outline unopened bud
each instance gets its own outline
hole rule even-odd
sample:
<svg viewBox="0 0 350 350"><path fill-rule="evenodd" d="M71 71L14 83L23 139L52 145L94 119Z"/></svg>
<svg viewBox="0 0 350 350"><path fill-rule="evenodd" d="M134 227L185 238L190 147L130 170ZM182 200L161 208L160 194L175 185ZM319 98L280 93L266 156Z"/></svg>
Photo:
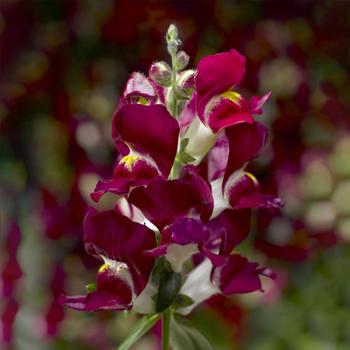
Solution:
<svg viewBox="0 0 350 350"><path fill-rule="evenodd" d="M185 51L182 50L178 52L176 56L176 67L178 71L183 70L188 65L190 57L189 56Z"/></svg>
<svg viewBox="0 0 350 350"><path fill-rule="evenodd" d="M181 44L181 40L178 37L178 32L177 27L173 24L171 24L168 29L166 36L166 40L169 54L172 55L176 54L178 46L182 45Z"/></svg>
<svg viewBox="0 0 350 350"><path fill-rule="evenodd" d="M195 87L195 81L196 71L194 70L187 70L183 72L182 72L179 77L177 81L178 86L177 87L177 93L181 98L185 98L185 99L189 98L193 91Z"/></svg>
<svg viewBox="0 0 350 350"><path fill-rule="evenodd" d="M160 85L162 86L166 86L166 87L171 85L171 81L172 71L170 67L167 63L163 61L159 61L152 64L149 70L149 77Z"/></svg>

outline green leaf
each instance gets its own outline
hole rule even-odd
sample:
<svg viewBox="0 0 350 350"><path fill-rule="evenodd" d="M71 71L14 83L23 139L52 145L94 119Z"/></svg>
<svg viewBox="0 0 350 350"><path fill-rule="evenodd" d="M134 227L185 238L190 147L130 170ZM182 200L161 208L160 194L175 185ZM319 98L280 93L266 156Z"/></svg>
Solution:
<svg viewBox="0 0 350 350"><path fill-rule="evenodd" d="M156 298L155 302L155 306L156 312L162 312L172 304L176 297L181 287L182 281L181 274L170 271L162 271L160 275L158 292Z"/></svg>
<svg viewBox="0 0 350 350"><path fill-rule="evenodd" d="M170 342L173 350L214 350L207 339L197 330L189 325L188 321L182 318L177 317L173 317L171 321Z"/></svg>
<svg viewBox="0 0 350 350"><path fill-rule="evenodd" d="M153 315L149 315L145 316L136 322L133 328L128 337L118 348L118 350L128 350L132 346L144 335L149 331L158 320L161 316L158 314L151 314Z"/></svg>

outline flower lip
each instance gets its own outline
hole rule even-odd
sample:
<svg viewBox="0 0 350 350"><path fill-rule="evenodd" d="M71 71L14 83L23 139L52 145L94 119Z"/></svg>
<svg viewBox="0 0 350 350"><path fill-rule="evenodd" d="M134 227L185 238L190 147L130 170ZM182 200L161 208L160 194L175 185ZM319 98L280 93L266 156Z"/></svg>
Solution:
<svg viewBox="0 0 350 350"><path fill-rule="evenodd" d="M153 162L140 155L129 154L129 155L123 157L119 163L115 166L112 179L108 180L103 180L98 182L94 191L91 195L91 198L96 202L98 202L104 193L109 192L119 195L128 193L131 188L140 185L146 184L153 178L161 176L156 164Z"/></svg>
<svg viewBox="0 0 350 350"><path fill-rule="evenodd" d="M143 255L143 251L149 249L154 248L156 244L154 232L145 226L134 222L124 216L113 210L99 212L90 207L84 221L85 248L87 252L100 259L103 257L116 262L126 264L133 279L135 293L139 294L147 283L149 275L154 263L154 259Z"/></svg>

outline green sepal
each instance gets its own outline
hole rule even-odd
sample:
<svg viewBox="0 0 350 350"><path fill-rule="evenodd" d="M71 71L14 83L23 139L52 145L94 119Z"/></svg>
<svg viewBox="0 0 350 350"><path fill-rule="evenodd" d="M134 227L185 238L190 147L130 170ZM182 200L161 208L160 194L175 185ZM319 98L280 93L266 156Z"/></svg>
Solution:
<svg viewBox="0 0 350 350"><path fill-rule="evenodd" d="M170 344L171 344L173 350L214 350L214 349L206 338L199 331L192 327L186 319L177 316L175 317L173 316L171 320Z"/></svg>
<svg viewBox="0 0 350 350"><path fill-rule="evenodd" d="M185 138L181 140L180 146L180 150L177 156L177 159L183 163L186 164L190 163L196 160L189 154L185 150L188 144L189 140L188 138Z"/></svg>
<svg viewBox="0 0 350 350"><path fill-rule="evenodd" d="M148 315L143 317L136 322L127 338L126 339L120 346L119 344L118 350L127 350L131 348L137 341L151 329L158 320L159 320L160 316L159 314L151 314L153 315Z"/></svg>
<svg viewBox="0 0 350 350"><path fill-rule="evenodd" d="M176 273L172 271L165 271L160 272L159 279L159 283L158 292L155 299L155 308L156 312L161 312L168 308L175 300L178 294L182 284L182 278L180 273Z"/></svg>
<svg viewBox="0 0 350 350"><path fill-rule="evenodd" d="M188 296L184 294L178 294L176 297L175 303L176 307L187 307L193 304L194 302L194 300Z"/></svg>

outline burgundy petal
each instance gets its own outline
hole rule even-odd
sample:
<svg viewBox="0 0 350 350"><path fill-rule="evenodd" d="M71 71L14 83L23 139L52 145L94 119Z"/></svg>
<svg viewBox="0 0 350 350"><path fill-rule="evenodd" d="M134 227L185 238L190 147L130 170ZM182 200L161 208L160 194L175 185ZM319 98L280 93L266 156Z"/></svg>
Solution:
<svg viewBox="0 0 350 350"><path fill-rule="evenodd" d="M229 145L229 154L228 161L223 183L223 186L234 171L244 166L248 162L257 157L265 144L267 140L267 128L260 123L256 122L253 124L243 123L229 128L225 130Z"/></svg>
<svg viewBox="0 0 350 350"><path fill-rule="evenodd" d="M262 106L267 102L271 95L271 92L268 92L268 93L260 97L261 96L253 96L250 100L248 104L248 108L251 113L254 114L262 114L263 112L262 110Z"/></svg>
<svg viewBox="0 0 350 350"><path fill-rule="evenodd" d="M198 173L198 169L192 165L188 165L183 168L181 175L181 179L185 180L192 188L192 193L194 200L196 203L195 207L201 216L201 220L205 222L208 221L212 213L214 206L214 199L211 191L211 187Z"/></svg>
<svg viewBox="0 0 350 350"><path fill-rule="evenodd" d="M142 251L154 248L156 244L154 232L145 226L134 222L113 210L98 212L94 209L90 208L84 221L85 245L87 252L99 258L103 256L115 261L125 263L129 270L133 280L135 293L140 294L147 283L154 262L153 258L144 255Z"/></svg>
<svg viewBox="0 0 350 350"><path fill-rule="evenodd" d="M157 92L155 88L150 79L148 79L143 73L135 72L130 75L123 92L123 96L127 101L132 102L137 102L138 98L142 97L148 100L151 104L155 103L158 97Z"/></svg>
<svg viewBox="0 0 350 350"><path fill-rule="evenodd" d="M194 191L189 184L183 180L172 180L154 179L145 187L140 186L132 190L128 198L128 201L140 209L148 220L149 220L161 230L166 226L174 222L178 218L186 215L190 209L197 205L194 197L192 193Z"/></svg>
<svg viewBox="0 0 350 350"><path fill-rule="evenodd" d="M220 53L202 58L198 64L196 82L196 88L198 95L198 102L197 107L199 116L204 123L204 113L206 106L210 99L230 89L241 81L245 72L245 57L241 55L235 50L231 50L228 52Z"/></svg>
<svg viewBox="0 0 350 350"><path fill-rule="evenodd" d="M213 200L209 186L191 167L187 167L184 171L183 177L180 179L172 180L154 179L145 187L138 187L132 190L128 198L129 202L137 207L142 211L146 218L154 224L161 230L167 225L174 223L177 219L186 215L191 209L195 209L201 216L204 221L208 220L211 214L213 206Z"/></svg>
<svg viewBox="0 0 350 350"><path fill-rule="evenodd" d="M164 177L168 177L175 158L178 144L179 126L177 121L170 115L165 106L161 105L152 105L150 106L138 104L132 104L123 106L117 110L113 118L112 129L112 137L120 148L120 143L124 144L121 150L125 153L125 144L129 145L133 150L146 157L150 157L157 165Z"/></svg>
<svg viewBox="0 0 350 350"><path fill-rule="evenodd" d="M167 228L171 233L171 241L178 244L183 245L194 243L200 243L205 241L208 239L209 233L206 227L202 223L197 220L189 218L182 218L172 225Z"/></svg>
<svg viewBox="0 0 350 350"><path fill-rule="evenodd" d="M243 175L234 185L229 188L225 188L225 192L227 193L228 200L232 208L236 209L249 208L278 208L284 205L279 197L271 195L265 195L260 192L260 186L255 179L248 175Z"/></svg>
<svg viewBox="0 0 350 350"><path fill-rule="evenodd" d="M251 211L248 209L234 210L230 209L226 209L220 214L209 222L208 226L211 235L211 239L214 243L216 239L221 239L220 246L220 254L224 256L228 256L237 245L238 245L248 236L250 228Z"/></svg>
<svg viewBox="0 0 350 350"><path fill-rule="evenodd" d="M145 159L140 156L125 156L117 165L114 169L113 178L110 180L103 180L98 182L94 191L91 195L91 197L94 201L98 202L102 195L107 192L110 192L118 195L128 193L130 188L135 186L147 184L149 180L159 175L157 168L152 165Z"/></svg>
<svg viewBox="0 0 350 350"><path fill-rule="evenodd" d="M229 146L227 138L223 132L218 138L216 143L209 153L207 161L208 163L207 168L208 166L208 181L213 181L219 178L224 176L225 171L228 159L229 151Z"/></svg>
<svg viewBox="0 0 350 350"><path fill-rule="evenodd" d="M105 268L103 266L97 275L96 287L96 291L90 293L84 296L61 296L59 302L73 309L80 311L87 311L92 312L102 310L126 310L131 308L132 292L129 285L110 268Z"/></svg>
<svg viewBox="0 0 350 350"><path fill-rule="evenodd" d="M244 257L238 254L233 254L228 259L224 266L218 268L214 268L212 277L214 282L218 285L223 294L228 295L242 293L247 293L262 289L260 278L260 274L272 278L276 277L270 270L258 267L258 264L250 262Z"/></svg>
<svg viewBox="0 0 350 350"><path fill-rule="evenodd" d="M186 104L183 110L180 115L179 119L180 133L183 134L187 129L190 125L196 115L197 95L198 94L194 93L191 98Z"/></svg>
<svg viewBox="0 0 350 350"><path fill-rule="evenodd" d="M208 101L206 108L204 112L204 117L203 122L215 133L222 129L242 123L253 123L254 120L250 112L247 108L247 103L242 97L232 100L225 95L221 95Z"/></svg>

